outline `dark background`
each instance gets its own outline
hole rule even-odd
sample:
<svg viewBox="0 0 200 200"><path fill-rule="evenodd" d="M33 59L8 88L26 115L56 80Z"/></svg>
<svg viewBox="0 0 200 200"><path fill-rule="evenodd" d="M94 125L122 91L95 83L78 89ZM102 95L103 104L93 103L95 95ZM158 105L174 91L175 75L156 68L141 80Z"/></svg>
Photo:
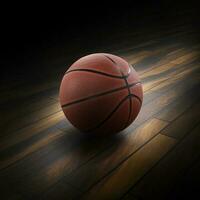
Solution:
<svg viewBox="0 0 200 200"><path fill-rule="evenodd" d="M194 28L198 27L198 7L196 2L188 1L178 1L168 0L164 1L154 0L149 1L119 1L113 2L93 1L92 3L75 1L67 2L60 4L58 2L38 3L33 2L29 3L15 4L2 6L1 27L1 43L2 57L3 81L9 78L16 79L25 78L26 76L42 76L40 72L47 73L54 67L49 65L56 59L62 61L61 57L67 58L58 64L67 66L81 56L90 53L95 52L96 48L106 47L110 42L115 43L111 40L113 35L123 35L123 32L134 31L148 26L150 31L153 27L156 32L163 23L169 23L175 20L186 20L190 19L194 20Z"/></svg>

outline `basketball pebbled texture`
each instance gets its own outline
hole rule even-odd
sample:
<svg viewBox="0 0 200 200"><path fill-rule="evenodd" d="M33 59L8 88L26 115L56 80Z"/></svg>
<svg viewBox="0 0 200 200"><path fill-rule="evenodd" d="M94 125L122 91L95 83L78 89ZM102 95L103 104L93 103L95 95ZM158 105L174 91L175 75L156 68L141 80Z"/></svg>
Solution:
<svg viewBox="0 0 200 200"><path fill-rule="evenodd" d="M61 106L66 117L75 127L84 132L95 134L111 134L116 133L126 128L134 121L138 114L142 105L143 97L142 85L136 72L132 66L128 64L125 60L115 55L104 53L96 53L81 58L70 67L64 75L60 87L59 97Z"/></svg>

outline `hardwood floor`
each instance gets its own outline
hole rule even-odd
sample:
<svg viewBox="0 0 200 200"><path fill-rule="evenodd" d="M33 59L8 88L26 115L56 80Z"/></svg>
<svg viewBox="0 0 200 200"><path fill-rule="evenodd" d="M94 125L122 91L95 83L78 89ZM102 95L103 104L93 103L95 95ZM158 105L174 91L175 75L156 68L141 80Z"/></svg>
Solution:
<svg viewBox="0 0 200 200"><path fill-rule="evenodd" d="M64 116L58 101L58 89L62 75L66 67L63 59L62 66L53 68L46 80L23 80L3 85L0 91L0 111L1 115L0 132L0 200L15 200L40 199L44 200L81 199L110 199L131 199L135 200L152 199L176 199L191 195L200 189L198 182L199 173L200 145L200 46L198 39L199 32L191 27L190 23L175 22L173 24L161 25L159 31L142 29L137 32L125 31L118 35L111 37L109 45L105 47L96 47L97 51L109 52L123 57L129 61L139 73L144 89L144 102L140 113L134 123L125 130L117 135L104 138L88 138L71 126ZM82 55L82 49L78 54ZM55 72L56 76L52 77Z"/></svg>

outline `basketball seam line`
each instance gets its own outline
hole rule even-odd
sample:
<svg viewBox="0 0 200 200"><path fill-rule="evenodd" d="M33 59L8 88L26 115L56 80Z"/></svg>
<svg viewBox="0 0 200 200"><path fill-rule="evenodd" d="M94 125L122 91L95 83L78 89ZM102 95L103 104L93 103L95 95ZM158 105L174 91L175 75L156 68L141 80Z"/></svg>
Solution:
<svg viewBox="0 0 200 200"><path fill-rule="evenodd" d="M95 98L109 94L119 91L120 91L127 88L128 86L128 88L141 84L141 82L137 82L135 83L130 84L127 86L125 86L111 90L101 93L90 96L77 100L71 102L60 106L63 108L63 109L71 105L82 102L87 100L91 100L91 99ZM141 103L141 100L140 101Z"/></svg>
<svg viewBox="0 0 200 200"><path fill-rule="evenodd" d="M113 59L108 56L104 54L104 56L108 59L113 63L116 65L118 64L113 60Z"/></svg>
<svg viewBox="0 0 200 200"><path fill-rule="evenodd" d="M124 128L126 127L130 120L131 115L132 111L132 102L131 97L130 95L132 94L130 90L130 87L128 87L129 84L127 78L129 77L124 76L123 71L122 72L121 68L118 67L116 62L111 58L109 56L103 55L110 60L115 64L118 69L118 70L121 74L123 78L124 82L125 80L125 85L128 91L129 99L129 112L127 121L124 126ZM132 68L129 63L129 69L128 74L130 74L132 70ZM141 101L140 102L141 104Z"/></svg>
<svg viewBox="0 0 200 200"><path fill-rule="evenodd" d="M118 109L127 99L131 98L135 98L139 100L140 102L140 98L137 96L133 94L129 94L131 95L128 95L120 101L120 102L113 110L106 118L97 125L96 126L92 128L87 130L83 130L83 132L91 132L100 127L107 121L112 117L112 116Z"/></svg>
<svg viewBox="0 0 200 200"><path fill-rule="evenodd" d="M114 75L99 71L91 69L87 69L81 68L83 69L76 69L68 71L64 74L64 76L70 73L75 72L82 71L83 72L87 72L94 73L106 76L113 78L120 79L124 79L124 78L129 76L130 74L130 70L127 75L123 76L124 77L120 76Z"/></svg>
<svg viewBox="0 0 200 200"><path fill-rule="evenodd" d="M124 127L126 127L129 122L131 116L132 110L132 101L131 96L129 96L129 112L128 118L126 123ZM124 77L125 84L127 88L128 92L129 95L131 95L130 87L128 87L129 83L128 85L128 80L125 78Z"/></svg>
<svg viewBox="0 0 200 200"><path fill-rule="evenodd" d="M130 93L131 94L132 94L130 90L130 87L128 87L129 86L128 83L129 85L127 78L125 80L127 84L127 90L128 89ZM130 73L133 68L132 65L129 65L130 71ZM142 102L141 98L137 96L139 101L140 101L141 105L142 103ZM138 83L142 84L141 83L140 80ZM131 66L131 67L130 68L130 66ZM135 94L135 96L136 96L136 95Z"/></svg>

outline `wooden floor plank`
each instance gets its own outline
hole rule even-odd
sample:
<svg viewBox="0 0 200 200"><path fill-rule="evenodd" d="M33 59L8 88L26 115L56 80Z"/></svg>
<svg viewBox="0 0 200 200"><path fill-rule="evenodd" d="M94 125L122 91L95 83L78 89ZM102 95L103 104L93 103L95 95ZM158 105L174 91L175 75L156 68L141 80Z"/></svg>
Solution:
<svg viewBox="0 0 200 200"><path fill-rule="evenodd" d="M143 106L140 113L134 123L136 124L140 124L146 120L150 117L154 115L159 112L168 105L173 102L178 98L183 95L189 90L195 86L196 83L196 85L198 84L198 80L192 79L193 80L189 79L191 80L187 80L186 79L187 83L179 84L174 88L164 93L164 94L157 98L152 101L151 101Z"/></svg>
<svg viewBox="0 0 200 200"><path fill-rule="evenodd" d="M10 135L5 135L5 137L1 138L0 145L0 151L14 145L27 139L54 125L64 118L64 115L62 111L60 111L41 120L40 120L36 123L34 123L17 131L16 131L12 134L12 138Z"/></svg>
<svg viewBox="0 0 200 200"><path fill-rule="evenodd" d="M4 129L3 135L7 135L11 134L16 131L23 128L38 122L43 119L48 117L49 116L53 115L61 111L61 107L59 103L58 102L51 104L47 105L40 109L33 112L28 113L25 115L18 118L15 118L4 123L1 128ZM2 135L1 133L0 135Z"/></svg>
<svg viewBox="0 0 200 200"><path fill-rule="evenodd" d="M74 170L92 158L99 152L106 148L108 148L111 143L117 148L122 141L123 133L122 133L121 137L112 138L104 140L100 143L98 138L95 140L90 140L82 138L74 133L72 128L72 133L68 132L63 138L58 138L57 140L50 143L47 146L33 154L32 154L24 160L22 160L15 165L7 169L2 172L2 180L9 180L4 182L4 184L11 184L8 177L12 176L12 182L14 182L19 192L26 193L26 191L29 191L29 195L37 195L44 191L49 187L54 184L64 176L68 175ZM136 135L132 134L136 141L138 141L138 144L132 144L132 148L137 148L143 143L154 135L166 125L166 123L158 120L153 121L145 126L147 136L142 135L142 130L138 130ZM27 149L26 149L20 153L22 154L18 154L13 158L19 158L20 155L27 153ZM16 174L19 169L23 168L23 172ZM125 156L126 151L130 150L125 147L124 154L121 154ZM29 149L34 150L34 142ZM150 126L152 131L148 132L150 130ZM39 145L37 142L35 146ZM24 176L28 178L24 179Z"/></svg>
<svg viewBox="0 0 200 200"><path fill-rule="evenodd" d="M200 85L198 85L194 87L182 96L175 101L173 102L168 106L167 106L154 116L159 119L161 119L167 121L172 121L176 119L176 118L182 114L194 104L198 102L200 97L200 93L196 93L197 90L198 92L199 86Z"/></svg>
<svg viewBox="0 0 200 200"><path fill-rule="evenodd" d="M143 176L176 144L176 140L162 135L158 135L150 142L132 156L118 167L115 171L105 178L91 189L88 193L86 193L83 199L110 199L108 200L115 199L119 199L123 195Z"/></svg>
<svg viewBox="0 0 200 200"><path fill-rule="evenodd" d="M191 61L187 61L188 63L182 65L177 65L170 63L169 63L162 65L159 67L154 68L154 70L148 71L150 73L146 73L141 75L141 79L143 84L143 88L144 92L145 92L154 87L160 84L161 84L166 81L170 81L171 78L174 77L179 74L186 71L184 70L188 68L188 66L193 66L193 63L189 63Z"/></svg>
<svg viewBox="0 0 200 200"><path fill-rule="evenodd" d="M171 46L173 47L169 52L167 47L167 49L162 49L158 44L158 48L154 43L154 49L152 50L147 49L143 51L141 50L137 52L131 51L131 48L129 52L130 55L127 55L123 56L123 54L119 54L119 56L121 56L125 58L128 62L134 66L137 62L138 64L143 61L142 60L152 56L158 56L158 54L162 52L164 53L161 60L159 60L159 62L154 65L156 67L167 63L171 61L173 62L173 60L179 58L177 57L182 57L185 55L189 54L192 56L188 58L197 58L196 57L197 52L191 52L200 46L196 45L191 49L184 49L183 46L182 48L178 42L178 44ZM138 71L139 75L141 73L145 73L146 71L144 72ZM146 70L148 71L154 68L155 67ZM162 51L160 50L161 48L162 50ZM158 41L157 43L159 44ZM185 61L187 60L186 58ZM191 59L187 59L189 60Z"/></svg>
<svg viewBox="0 0 200 200"><path fill-rule="evenodd" d="M76 134L73 132L65 136L56 139L52 141L47 145L42 147L36 152L31 154L23 159L19 161L7 168L6 168L0 172L0 177L1 181L0 182L1 190L8 190L9 187L13 187L16 191L24 196L28 199L33 197L36 198L50 187L61 178L58 171L64 167L72 168L72 165L67 166L67 162L62 164L63 156L65 161L69 160L70 161L74 159L77 160L74 156L76 155L69 154L74 143L80 144L80 141L76 138ZM49 169L50 165L53 167ZM55 164L56 163L59 165L55 166Z"/></svg>
<svg viewBox="0 0 200 200"><path fill-rule="evenodd" d="M79 188L80 190L85 191L91 187L95 183L107 174L112 170L124 160L140 148L146 143L158 134L168 123L153 119L147 122L143 125L139 127L134 131L129 131L128 134L123 137L122 138L120 143L112 146L112 147L107 149L100 154L99 154L93 159L77 170L73 172L71 176L65 178L66 182L67 182Z"/></svg>
<svg viewBox="0 0 200 200"><path fill-rule="evenodd" d="M61 182L60 182L53 187L46 193L44 194L39 198L42 200L69 200L77 198L80 194L80 192L75 188L71 186Z"/></svg>
<svg viewBox="0 0 200 200"><path fill-rule="evenodd" d="M188 60L193 60L197 58L199 58L200 54L199 55L199 51L195 51L190 53L189 53L185 55L175 59L172 61L171 62L176 64L180 64Z"/></svg>
<svg viewBox="0 0 200 200"><path fill-rule="evenodd" d="M198 84L199 80L199 69L198 65L191 64L189 69L184 70L184 71L179 73L164 81L157 85L155 85L144 93L144 97L143 104L144 105L150 102L161 94L165 94L165 93L170 91L171 90L175 91L177 87L180 90L187 90L187 86L188 88L192 85ZM148 85L148 81L146 84ZM179 93L178 91L177 94Z"/></svg>
<svg viewBox="0 0 200 200"><path fill-rule="evenodd" d="M165 55L171 51L177 48L176 45L170 45L166 47L158 51L161 51L158 53L156 52L155 54L145 58L142 60L136 63L134 63L134 67L139 74L144 73L147 69L149 70L153 68L154 68L154 67L163 57Z"/></svg>
<svg viewBox="0 0 200 200"><path fill-rule="evenodd" d="M154 91L164 93L170 87L175 83L175 85L178 85L179 81L183 81L185 79L190 79L194 77L194 78L199 79L199 62L196 62L188 65L188 69L184 69L186 70L179 72L181 73L176 74L166 81L164 81L158 85L154 87L147 92L150 92Z"/></svg>
<svg viewBox="0 0 200 200"><path fill-rule="evenodd" d="M148 51L142 51L134 54L132 53L131 55L127 56L120 55L120 56L125 58L129 63L133 65L134 64L140 61L149 56L151 56L152 53Z"/></svg>
<svg viewBox="0 0 200 200"><path fill-rule="evenodd" d="M162 131L162 134L173 137L179 139L180 139L186 135L194 126L200 122L200 111L199 113L200 107L200 102L199 102L195 104L190 108L182 115L173 121L166 129Z"/></svg>
<svg viewBox="0 0 200 200"><path fill-rule="evenodd" d="M10 103L7 105L3 105L0 112L2 116L4 116L1 122L0 127L2 127L7 123L11 122L11 124L13 120L20 119L20 118L30 114L31 113L35 111L40 109L44 109L44 107L48 106L56 102L56 99L54 99L47 97L42 98L41 96L36 97L38 98L30 99L26 99L26 100L19 103L20 102L16 102L14 106L12 103L12 107Z"/></svg>
<svg viewBox="0 0 200 200"><path fill-rule="evenodd" d="M0 159L1 157L0 164L0 170L9 166L10 165L32 153L47 145L53 141L56 140L64 135L65 135L65 133L55 129L49 129L42 132L41 131L35 140L33 137L26 141L27 142L20 143L17 145L13 146L13 147L6 150L0 152Z"/></svg>
<svg viewBox="0 0 200 200"><path fill-rule="evenodd" d="M200 153L200 136L199 132L200 130L200 126L198 125L187 137L177 145L175 149L168 154L157 166L153 168L149 174L144 177L130 192L145 199L160 199L165 198L167 194L173 187L176 181L180 179L184 172L188 167L195 159L199 157Z"/></svg>

